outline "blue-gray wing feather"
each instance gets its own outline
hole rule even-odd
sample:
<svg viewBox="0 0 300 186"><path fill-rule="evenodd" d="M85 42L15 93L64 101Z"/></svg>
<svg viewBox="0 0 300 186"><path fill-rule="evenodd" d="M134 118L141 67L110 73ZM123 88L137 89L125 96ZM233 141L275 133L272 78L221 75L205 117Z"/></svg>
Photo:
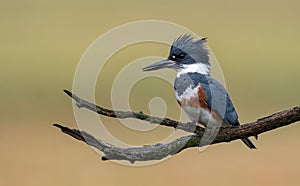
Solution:
<svg viewBox="0 0 300 186"><path fill-rule="evenodd" d="M198 86L200 82L202 88L205 93L207 98L206 100L208 108L218 113L224 120L227 123L234 126L239 125L238 116L236 112L232 102L227 92L222 84L221 84L216 80L209 76L204 75L197 73L187 73L186 75L181 78L181 80L179 79L175 81L175 86L174 88L180 93L184 91L182 90L185 90L189 84L193 84L194 87Z"/></svg>

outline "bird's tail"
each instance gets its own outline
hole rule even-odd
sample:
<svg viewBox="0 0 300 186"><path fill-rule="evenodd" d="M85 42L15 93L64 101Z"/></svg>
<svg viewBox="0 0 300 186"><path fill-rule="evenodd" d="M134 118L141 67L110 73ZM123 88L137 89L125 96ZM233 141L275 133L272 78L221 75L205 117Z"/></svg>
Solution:
<svg viewBox="0 0 300 186"><path fill-rule="evenodd" d="M240 139L251 149L256 149L255 145L253 144L249 138L243 138L245 139Z"/></svg>

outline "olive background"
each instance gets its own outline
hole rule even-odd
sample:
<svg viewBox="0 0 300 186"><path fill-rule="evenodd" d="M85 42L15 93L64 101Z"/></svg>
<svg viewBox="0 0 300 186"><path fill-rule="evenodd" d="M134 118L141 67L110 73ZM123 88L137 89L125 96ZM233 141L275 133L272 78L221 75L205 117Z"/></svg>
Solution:
<svg viewBox="0 0 300 186"><path fill-rule="evenodd" d="M178 1L82 1L78 0L50 1L22 0L24 1L1 1L0 12L0 60L1 64L0 83L1 110L0 121L1 140L0 163L0 185L21 185L25 186L44 185L146 185L300 185L300 150L299 123L260 135L258 140L252 139L258 149L253 151L249 150L239 141L213 145L202 153L196 148L191 148L155 165L135 167L123 165L113 162L102 162L98 153L89 147L59 132L52 124L59 123L77 129L70 98L64 95L63 89L71 89L76 68L83 53L92 42L106 32L122 24L140 20L161 20L173 22L185 26L200 36L208 37L208 44L216 56L222 69L227 87L242 123L253 121L260 117L298 105L300 101L299 71L300 67L300 0L278 0ZM138 58L151 55L168 56L169 46L152 43L143 43L127 47L117 53L109 60L98 79L96 87L96 102L111 109L111 85L115 77L125 65ZM154 97L164 98L168 108L166 116L175 119L179 119L180 108L177 104L171 84L154 78L140 80L130 93L130 105L133 110L149 113L149 101ZM120 140L133 145L153 144L161 140L174 130L164 127L157 127L151 131L141 132L128 129L115 120L100 116L109 131ZM175 77L175 73L165 69L164 71Z"/></svg>

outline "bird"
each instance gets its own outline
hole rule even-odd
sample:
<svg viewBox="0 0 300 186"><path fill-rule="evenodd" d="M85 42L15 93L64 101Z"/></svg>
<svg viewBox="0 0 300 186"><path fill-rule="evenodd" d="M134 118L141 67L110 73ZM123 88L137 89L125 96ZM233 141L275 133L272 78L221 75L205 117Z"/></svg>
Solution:
<svg viewBox="0 0 300 186"><path fill-rule="evenodd" d="M172 43L168 57L158 62L149 65L143 68L143 71L152 71L167 68L175 70L177 72L174 85L174 90L177 101L193 124L201 124L205 127L217 125L219 124L231 127L236 127L240 125L238 118L238 115L228 93L222 84L220 83L210 75L211 70L210 57L210 51L207 44L207 38L203 38L197 39L193 36L189 34L184 34L175 39L173 43ZM256 149L256 148L249 138L243 138L242 140L245 145L251 149Z"/></svg>

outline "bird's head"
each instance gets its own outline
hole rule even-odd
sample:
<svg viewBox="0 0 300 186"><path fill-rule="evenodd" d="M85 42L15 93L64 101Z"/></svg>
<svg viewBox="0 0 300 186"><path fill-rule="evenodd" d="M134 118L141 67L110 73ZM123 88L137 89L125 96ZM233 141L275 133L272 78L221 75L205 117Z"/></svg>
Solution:
<svg viewBox="0 0 300 186"><path fill-rule="evenodd" d="M149 71L167 68L175 69L178 73L177 76L188 72L197 72L202 74L209 75L210 73L209 50L206 44L207 38L203 38L196 41L191 35L183 35L176 39L172 44L168 58L147 66L142 69L145 71Z"/></svg>

